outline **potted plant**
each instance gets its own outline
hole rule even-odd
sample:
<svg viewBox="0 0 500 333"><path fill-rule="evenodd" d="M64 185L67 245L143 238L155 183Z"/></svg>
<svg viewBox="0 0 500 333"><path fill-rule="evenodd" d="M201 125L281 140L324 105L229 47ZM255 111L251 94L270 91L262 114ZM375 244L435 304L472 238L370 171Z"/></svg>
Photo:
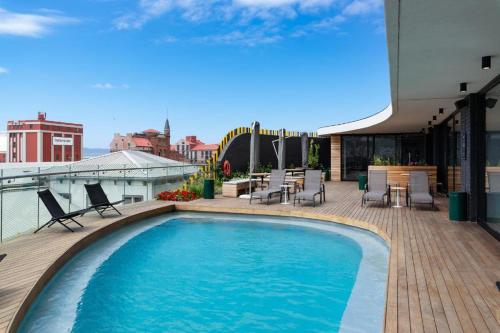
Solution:
<svg viewBox="0 0 500 333"><path fill-rule="evenodd" d="M214 199L215 185L215 172L214 167L211 160L208 160L204 170L203 192L203 198L206 199Z"/></svg>

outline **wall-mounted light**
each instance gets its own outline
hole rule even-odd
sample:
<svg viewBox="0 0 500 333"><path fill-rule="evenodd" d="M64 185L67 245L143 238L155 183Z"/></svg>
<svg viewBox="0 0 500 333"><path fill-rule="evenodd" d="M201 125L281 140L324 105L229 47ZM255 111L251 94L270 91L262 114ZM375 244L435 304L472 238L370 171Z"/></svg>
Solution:
<svg viewBox="0 0 500 333"><path fill-rule="evenodd" d="M487 108L492 109L494 108L497 102L497 99L491 98L487 98L485 102Z"/></svg>
<svg viewBox="0 0 500 333"><path fill-rule="evenodd" d="M428 121L428 125L431 126L432 125L432 121Z"/></svg>
<svg viewBox="0 0 500 333"><path fill-rule="evenodd" d="M437 116L433 116L433 120L436 121L437 120Z"/></svg>
<svg viewBox="0 0 500 333"><path fill-rule="evenodd" d="M444 108L439 108L439 114L443 114L444 112Z"/></svg>
<svg viewBox="0 0 500 333"><path fill-rule="evenodd" d="M491 56L483 56L482 59L482 69L484 70L491 69Z"/></svg>
<svg viewBox="0 0 500 333"><path fill-rule="evenodd" d="M467 92L467 84L466 82L462 82L461 84L460 82L460 92Z"/></svg>

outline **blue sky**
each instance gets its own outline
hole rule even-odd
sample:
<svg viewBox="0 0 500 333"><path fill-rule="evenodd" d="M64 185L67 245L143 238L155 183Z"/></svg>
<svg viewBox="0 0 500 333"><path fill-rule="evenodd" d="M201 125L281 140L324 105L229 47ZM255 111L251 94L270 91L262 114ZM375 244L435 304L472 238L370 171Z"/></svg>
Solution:
<svg viewBox="0 0 500 333"><path fill-rule="evenodd" d="M384 108L390 101L389 78L382 0L116 0L28 1L0 0L0 126L5 130L7 120L32 119L38 111L47 112L49 119L84 123L85 127L85 147L108 147L114 132L126 133L151 128L161 129L168 110L174 141L186 135L195 134L206 142L217 142L229 130L258 120L263 128L313 131L322 126L367 116Z"/></svg>

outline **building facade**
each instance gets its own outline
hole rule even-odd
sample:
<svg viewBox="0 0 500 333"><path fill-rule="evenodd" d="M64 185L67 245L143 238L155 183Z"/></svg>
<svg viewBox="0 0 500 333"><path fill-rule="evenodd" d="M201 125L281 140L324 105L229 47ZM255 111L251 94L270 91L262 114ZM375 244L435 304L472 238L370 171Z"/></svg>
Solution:
<svg viewBox="0 0 500 333"><path fill-rule="evenodd" d="M192 148L191 150L189 160L193 163L205 163L207 159L208 159L216 152L218 148L218 144L199 144Z"/></svg>
<svg viewBox="0 0 500 333"><path fill-rule="evenodd" d="M334 180L356 180L359 175L366 175L369 165L394 167L429 166L435 170L436 188L445 196L453 192L463 192L466 198L465 206L469 220L479 223L500 240L500 104L498 100L500 96L500 44L496 42L500 28L500 21L494 13L498 13L498 3L494 1L482 1L480 7L474 2L463 2L460 7L446 6L426 6L417 1L393 1L386 0L385 4L391 92L391 104L380 112L366 118L319 128L318 135L331 137L331 173ZM474 47L462 47L460 52L456 52L456 46L473 43ZM422 25L412 18L425 17L427 24ZM473 11L478 15L466 19L464 14ZM459 22L468 21L457 30ZM406 186L407 180L400 185Z"/></svg>
<svg viewBox="0 0 500 333"><path fill-rule="evenodd" d="M172 147L187 160L193 163L204 163L218 148L218 144L206 144L199 140L197 136L191 135L184 138L176 142L176 144Z"/></svg>
<svg viewBox="0 0 500 333"><path fill-rule="evenodd" d="M82 159L83 151L83 124L54 121L50 121L46 119L46 113L39 112L37 120L28 120L8 121L7 126L7 141L6 162L14 163L29 162L65 162L78 161Z"/></svg>
<svg viewBox="0 0 500 333"><path fill-rule="evenodd" d="M130 133L123 135L116 133L110 145L110 152L114 152L126 150L140 151L149 153L158 156L177 160L181 160L184 158L174 150L171 149L170 140L170 126L168 118L165 123L163 133L154 129L148 129L138 133Z"/></svg>

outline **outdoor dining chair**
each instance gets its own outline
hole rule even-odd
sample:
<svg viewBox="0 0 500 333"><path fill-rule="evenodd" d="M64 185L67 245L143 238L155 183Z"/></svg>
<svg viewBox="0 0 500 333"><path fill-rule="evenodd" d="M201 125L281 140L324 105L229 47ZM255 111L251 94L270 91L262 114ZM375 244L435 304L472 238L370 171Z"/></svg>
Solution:
<svg viewBox="0 0 500 333"><path fill-rule="evenodd" d="M116 202L110 202L102 187L100 183L96 183L94 184L86 184L84 185L88 195L91 205L86 209L82 215L93 209L102 217L104 217L103 213L109 209L113 209L120 215L122 215L120 211L114 206L121 203L125 200L114 201Z"/></svg>
<svg viewBox="0 0 500 333"><path fill-rule="evenodd" d="M386 199L388 207L391 202L391 193L390 186L387 182L387 171L383 170L372 170L368 172L368 184L365 185L365 189L364 193L362 197L362 206L370 201L382 201L383 204Z"/></svg>
<svg viewBox="0 0 500 333"><path fill-rule="evenodd" d="M49 221L38 228L34 233L36 233L45 227L49 228L51 226L56 223L58 223L65 227L69 231L73 232L73 229L67 226L67 224L73 222L82 227L84 226L77 222L74 218L82 213L81 211L66 213L64 211L49 189L37 192L39 197L42 201L46 207L52 217ZM69 221L66 223L63 222Z"/></svg>
<svg viewBox="0 0 500 333"><path fill-rule="evenodd" d="M414 204L430 204L433 209L435 207L433 193L432 189L429 185L429 180L427 172L423 171L411 171L409 176L410 182L407 188L407 203L411 209Z"/></svg>
<svg viewBox="0 0 500 333"><path fill-rule="evenodd" d="M250 205L253 198L259 198L261 203L263 198L267 200L268 205L273 194L280 194L280 202L282 201L282 197L283 193L281 186L285 183L286 170L272 170L270 176L269 185L267 189L261 191L257 191L250 194Z"/></svg>
<svg viewBox="0 0 500 333"><path fill-rule="evenodd" d="M304 190L295 194L294 201L294 207L298 199L299 205L302 200L307 201L312 201L314 208L316 204L316 196L319 195L320 200L320 204L324 202L323 194L324 190L322 187L321 180L322 170L305 170L304 186Z"/></svg>

